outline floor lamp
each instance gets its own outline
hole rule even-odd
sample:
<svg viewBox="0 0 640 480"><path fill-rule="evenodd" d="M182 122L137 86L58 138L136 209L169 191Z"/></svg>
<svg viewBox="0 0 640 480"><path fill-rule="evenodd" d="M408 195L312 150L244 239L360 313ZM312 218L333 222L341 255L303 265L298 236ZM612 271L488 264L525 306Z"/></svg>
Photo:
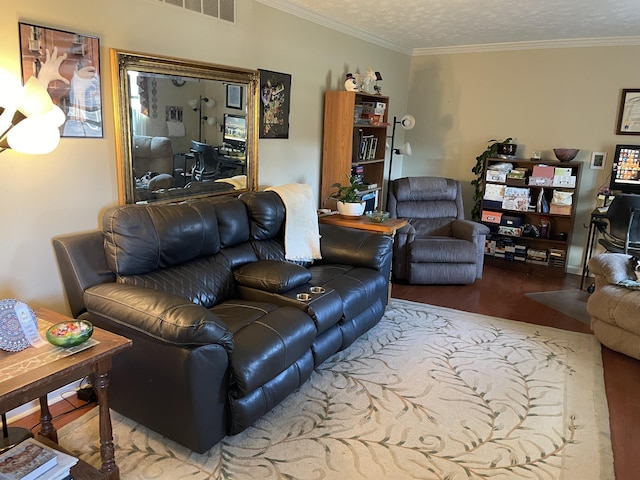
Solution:
<svg viewBox="0 0 640 480"><path fill-rule="evenodd" d="M396 116L393 119L393 125L391 139L391 146L387 182L386 208L388 209L388 207L391 185L391 178L393 158L394 154L401 155L407 155L411 156L412 153L411 146L408 142L404 143L399 149L394 147L396 127L398 124L405 130L410 130L414 128L415 124L415 120L414 116L410 114L406 114L398 120Z"/></svg>
<svg viewBox="0 0 640 480"><path fill-rule="evenodd" d="M188 103L194 111L199 111L199 128L198 141L202 143L202 127L203 121L207 121L208 125L215 125L216 121L215 117L210 117L203 114L203 103L209 108L215 107L216 103L215 99L201 96L199 96L199 99L194 99L189 101Z"/></svg>

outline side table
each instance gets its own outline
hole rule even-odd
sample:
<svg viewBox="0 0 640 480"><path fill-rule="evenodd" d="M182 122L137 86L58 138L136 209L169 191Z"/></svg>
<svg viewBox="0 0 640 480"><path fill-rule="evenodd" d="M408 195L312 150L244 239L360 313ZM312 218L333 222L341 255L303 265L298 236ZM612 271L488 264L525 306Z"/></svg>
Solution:
<svg viewBox="0 0 640 480"><path fill-rule="evenodd" d="M112 357L118 353L132 347L132 340L95 327L92 337L98 343L70 355L61 348L48 345L38 348L30 347L22 351L13 353L0 352L0 412L5 412L36 399L40 400L41 418L41 430L38 434L57 443L57 435L48 406L47 394L85 376L89 376L98 398L99 414L99 429L102 467L92 476L85 475L88 465L80 462L79 474L74 474L74 478L106 478L110 480L119 480L119 470L115 462L114 448L107 392L109 381L108 373L112 365ZM56 323L74 320L70 317L45 309L41 308L34 311L38 319L38 329L43 337L48 327Z"/></svg>

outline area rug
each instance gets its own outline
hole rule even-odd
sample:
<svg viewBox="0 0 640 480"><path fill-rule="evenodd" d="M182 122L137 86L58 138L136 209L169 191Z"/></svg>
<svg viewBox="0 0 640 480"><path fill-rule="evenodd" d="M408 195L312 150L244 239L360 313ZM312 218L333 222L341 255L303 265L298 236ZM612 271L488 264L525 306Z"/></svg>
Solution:
<svg viewBox="0 0 640 480"><path fill-rule="evenodd" d="M563 290L531 293L525 295L534 300L582 322L590 326L590 316L587 311L586 307L589 296L589 292L578 289Z"/></svg>
<svg viewBox="0 0 640 480"><path fill-rule="evenodd" d="M116 458L123 480L136 479L444 479L565 479L597 480L614 478L608 416L599 343L593 336L393 299L380 323L349 347L318 367L309 381L249 429L236 436L226 438L205 454L196 454L113 412ZM59 430L59 443L93 465L100 466L97 413L97 408Z"/></svg>

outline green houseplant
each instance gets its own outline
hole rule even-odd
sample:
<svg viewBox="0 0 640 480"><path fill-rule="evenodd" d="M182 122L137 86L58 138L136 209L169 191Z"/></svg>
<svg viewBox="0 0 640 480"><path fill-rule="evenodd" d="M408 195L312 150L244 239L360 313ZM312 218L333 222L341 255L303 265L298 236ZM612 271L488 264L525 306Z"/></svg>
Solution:
<svg viewBox="0 0 640 480"><path fill-rule="evenodd" d="M509 137L501 142L494 139L490 140L487 148L480 155L476 157L476 163L472 170L476 177L471 183L474 188L474 204L471 213L471 219L475 221L480 221L482 209L482 201L484 194L484 178L486 174L486 162L487 158L497 157L498 147L501 144L506 144L511 142L513 138Z"/></svg>
<svg viewBox="0 0 640 480"><path fill-rule="evenodd" d="M342 215L353 216L359 216L363 214L365 206L365 202L361 201L360 197L358 197L358 189L359 185L355 176L348 176L348 185L343 185L338 182L331 185L331 188L337 189L328 197L336 200L338 212Z"/></svg>

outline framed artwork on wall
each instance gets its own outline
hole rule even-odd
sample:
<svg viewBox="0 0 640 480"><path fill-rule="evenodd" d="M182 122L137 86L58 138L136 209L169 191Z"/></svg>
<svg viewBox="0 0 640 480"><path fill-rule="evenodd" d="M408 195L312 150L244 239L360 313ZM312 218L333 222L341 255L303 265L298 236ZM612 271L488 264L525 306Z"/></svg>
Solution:
<svg viewBox="0 0 640 480"><path fill-rule="evenodd" d="M264 70L259 69L260 75L260 94L261 102L260 107L259 132L259 138L278 138L287 139L289 135L289 120L290 104L291 82L291 75L287 74Z"/></svg>
<svg viewBox="0 0 640 480"><path fill-rule="evenodd" d="M616 131L616 134L621 135L640 135L640 89L623 89L621 95L618 120Z"/></svg>
<svg viewBox="0 0 640 480"><path fill-rule="evenodd" d="M606 158L606 152L592 152L590 165L590 169L595 170L604 170L605 166Z"/></svg>
<svg viewBox="0 0 640 480"><path fill-rule="evenodd" d="M61 128L61 137L103 137L101 94L99 41L97 37L19 22L20 49L23 83L33 75L45 86L54 103L65 113L65 121Z"/></svg>
<svg viewBox="0 0 640 480"><path fill-rule="evenodd" d="M243 109L242 96L242 86L233 84L227 84L226 89L226 108Z"/></svg>

